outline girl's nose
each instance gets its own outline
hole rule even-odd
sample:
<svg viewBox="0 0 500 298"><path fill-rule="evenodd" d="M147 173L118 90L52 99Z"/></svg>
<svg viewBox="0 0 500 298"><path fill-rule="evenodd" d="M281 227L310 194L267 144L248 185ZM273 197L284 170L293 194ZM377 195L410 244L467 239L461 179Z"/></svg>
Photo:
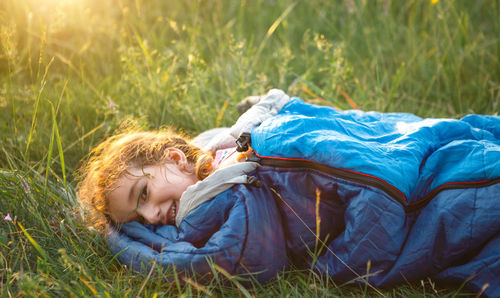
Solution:
<svg viewBox="0 0 500 298"><path fill-rule="evenodd" d="M144 206L142 206L142 207L138 212L145 220L147 223L151 224L156 225L161 223L161 210L159 206L153 206L152 204L148 204Z"/></svg>

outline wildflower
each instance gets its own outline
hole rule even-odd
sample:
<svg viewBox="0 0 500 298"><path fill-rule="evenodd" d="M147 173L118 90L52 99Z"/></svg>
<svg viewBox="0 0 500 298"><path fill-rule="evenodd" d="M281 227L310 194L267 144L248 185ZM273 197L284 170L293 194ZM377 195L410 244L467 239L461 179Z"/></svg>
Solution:
<svg viewBox="0 0 500 298"><path fill-rule="evenodd" d="M430 0L431 4L435 4L440 0Z"/></svg>
<svg viewBox="0 0 500 298"><path fill-rule="evenodd" d="M113 101L110 101L109 107L112 108L116 105L115 104Z"/></svg>
<svg viewBox="0 0 500 298"><path fill-rule="evenodd" d="M10 213L6 213L8 214L4 217L4 221L10 221L14 220L15 221L17 220L17 216L14 217L14 219L11 218Z"/></svg>

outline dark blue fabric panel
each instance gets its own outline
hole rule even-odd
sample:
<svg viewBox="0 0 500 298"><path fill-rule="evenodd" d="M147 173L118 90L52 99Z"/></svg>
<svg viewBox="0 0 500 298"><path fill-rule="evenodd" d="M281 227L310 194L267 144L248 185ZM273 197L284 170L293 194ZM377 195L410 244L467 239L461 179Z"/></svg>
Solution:
<svg viewBox="0 0 500 298"><path fill-rule="evenodd" d="M499 272L500 248L500 183L488 187L446 190L438 194L427 206L417 213L417 217L408 234L408 239L391 271L383 274L379 284L395 284L430 276L436 279L449 281L453 280L462 282L470 278L469 284L475 289L488 282L491 286L487 293L492 296L499 296L500 282L498 275L492 279L494 272Z"/></svg>
<svg viewBox="0 0 500 298"><path fill-rule="evenodd" d="M340 282L349 281L371 273L389 270L397 260L406 240L410 224L406 216L403 206L389 197L386 193L375 188L367 186L359 186L352 182L341 185L343 200L345 204L345 214L344 219L346 223L345 230L328 245L329 249L319 258L315 268L321 272L331 275ZM370 268L367 267L370 261Z"/></svg>
<svg viewBox="0 0 500 298"><path fill-rule="evenodd" d="M343 189L339 189L339 182L331 176L313 169L295 168L290 169L269 167L260 167L257 172L257 177L269 188L274 190L270 198L274 197L277 203L286 241L286 251L291 262L296 266L302 268L310 267L311 253L316 249L320 247L316 239L318 219L320 224L319 237L322 241L331 241L341 233L345 226L344 219L344 204L339 196L347 196ZM318 214L316 210L316 205L319 201Z"/></svg>

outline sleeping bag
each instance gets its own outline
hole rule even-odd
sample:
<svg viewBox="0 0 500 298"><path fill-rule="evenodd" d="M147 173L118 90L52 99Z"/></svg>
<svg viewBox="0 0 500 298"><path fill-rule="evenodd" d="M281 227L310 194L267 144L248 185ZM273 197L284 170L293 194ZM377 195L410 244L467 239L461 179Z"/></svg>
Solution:
<svg viewBox="0 0 500 298"><path fill-rule="evenodd" d="M254 155L247 161L219 170L204 180L188 188L181 198L175 226L152 226L131 222L109 229L108 244L121 262L140 272L147 272L154 263L167 267L173 265L181 272L205 274L211 272L210 263L214 263L233 275L246 275L262 282L270 280L280 271L289 268L310 268L339 282L357 279L378 287L396 285L428 277L440 282L460 284L464 282L469 289L491 296L500 296L500 116L469 115L461 119L423 119L411 114L367 112L357 110L341 111L331 107L311 105L298 98L291 98L279 90L272 90L242 116L229 131L243 151L249 145Z"/></svg>

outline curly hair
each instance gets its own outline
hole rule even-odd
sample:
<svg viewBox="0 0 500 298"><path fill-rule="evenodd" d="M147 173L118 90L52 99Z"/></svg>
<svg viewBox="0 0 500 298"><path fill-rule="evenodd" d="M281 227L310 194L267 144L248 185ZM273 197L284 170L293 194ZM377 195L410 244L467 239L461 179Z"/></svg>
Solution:
<svg viewBox="0 0 500 298"><path fill-rule="evenodd" d="M170 130L142 131L135 130L119 133L106 139L90 152L90 159L79 169L80 181L77 186L77 190L81 203L88 208L89 213L86 218L90 224L100 232L104 232L107 224L111 223L107 194L113 189L115 183L131 166L142 167L161 164L171 160L167 148L175 148L181 150L185 155L188 162L194 166L194 171L199 181L211 174L212 156L193 145L183 136Z"/></svg>

